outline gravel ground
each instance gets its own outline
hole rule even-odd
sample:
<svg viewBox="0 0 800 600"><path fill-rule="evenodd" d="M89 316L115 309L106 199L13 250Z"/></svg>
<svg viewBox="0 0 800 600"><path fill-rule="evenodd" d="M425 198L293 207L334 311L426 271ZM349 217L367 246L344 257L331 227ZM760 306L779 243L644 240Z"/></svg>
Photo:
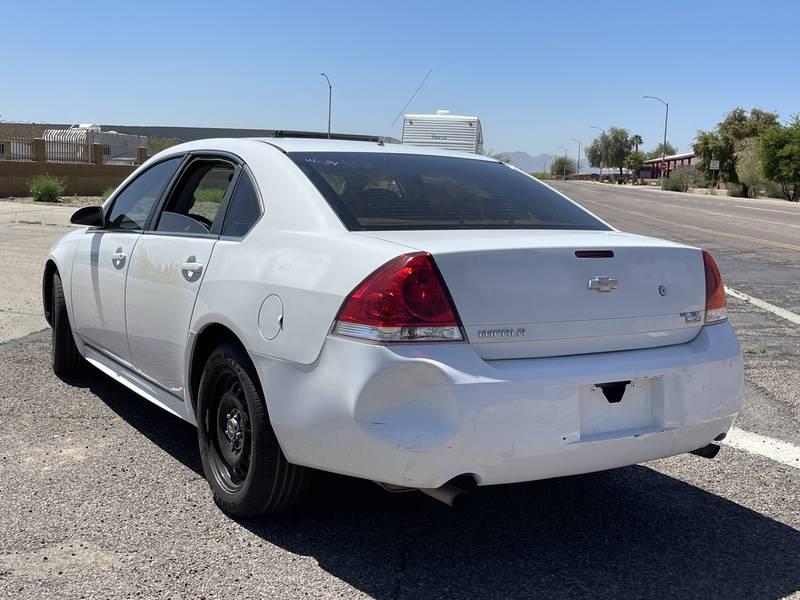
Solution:
<svg viewBox="0 0 800 600"><path fill-rule="evenodd" d="M101 196L76 196L64 196L60 198L58 202L54 203L41 202L37 203L43 206L66 206L73 207L96 206L102 204L103 200ZM35 203L33 197L2 197L0 202L4 202L30 204Z"/></svg>
<svg viewBox="0 0 800 600"><path fill-rule="evenodd" d="M656 597L780 598L800 592L800 470L726 447L713 462L688 455L597 474L477 490L464 509L452 510L418 493L391 495L364 481L321 475L312 501L294 514L252 521L234 521L215 509L201 471L195 431L92 369L79 379L60 381L48 367L48 335L42 332L0 347L0 597L15 598L359 598Z"/></svg>

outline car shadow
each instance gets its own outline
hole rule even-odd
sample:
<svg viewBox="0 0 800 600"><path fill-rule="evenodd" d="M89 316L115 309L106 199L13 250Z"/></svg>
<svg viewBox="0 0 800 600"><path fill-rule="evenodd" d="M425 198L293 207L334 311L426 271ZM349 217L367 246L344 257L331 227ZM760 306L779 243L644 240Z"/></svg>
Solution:
<svg viewBox="0 0 800 600"><path fill-rule="evenodd" d="M71 386L88 389L109 408L153 443L200 476L204 476L197 443L197 432L193 426L161 409L112 379L91 367L87 366L79 375L61 378L65 383Z"/></svg>
<svg viewBox="0 0 800 600"><path fill-rule="evenodd" d="M295 554L313 557L323 570L378 599L411 598L649 597L654 598L780 598L800 590L800 532L733 502L642 465L604 472L530 483L477 489L463 508L453 510L419 493L391 494L364 480L320 474L311 501L293 513L239 522L240 526L268 542ZM87 387L111 409L160 448L197 473L202 474L194 428L176 419L165 418L164 412L99 373L71 383Z"/></svg>

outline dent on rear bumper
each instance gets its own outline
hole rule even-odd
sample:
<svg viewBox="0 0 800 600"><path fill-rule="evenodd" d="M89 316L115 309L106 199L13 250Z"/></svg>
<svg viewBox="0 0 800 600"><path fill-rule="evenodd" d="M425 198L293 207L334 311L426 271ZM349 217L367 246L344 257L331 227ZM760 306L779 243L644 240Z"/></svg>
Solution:
<svg viewBox="0 0 800 600"><path fill-rule="evenodd" d="M484 361L465 343L381 346L329 336L318 361L310 366L253 356L265 390L271 421L289 461L325 470L411 487L437 487L458 474L474 474L481 485L532 480L611 468L685 452L702 446L730 427L742 403L743 369L739 345L729 323L705 327L692 342L654 349L539 359ZM612 426L587 428L585 408L591 384L625 380L639 381L652 397L652 414L647 422L635 419L621 430Z"/></svg>

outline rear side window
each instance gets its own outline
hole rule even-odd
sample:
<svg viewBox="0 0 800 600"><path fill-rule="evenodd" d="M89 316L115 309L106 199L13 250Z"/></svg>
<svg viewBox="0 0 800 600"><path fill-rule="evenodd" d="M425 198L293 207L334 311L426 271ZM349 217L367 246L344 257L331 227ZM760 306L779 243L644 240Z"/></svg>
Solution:
<svg viewBox="0 0 800 600"><path fill-rule="evenodd" d="M288 154L316 186L348 228L352 230L467 229L546 229L609 230L607 226L588 213L537 181L498 162L439 156L379 153L334 153L315 152Z"/></svg>
<svg viewBox="0 0 800 600"><path fill-rule="evenodd" d="M176 157L156 164L145 171L124 188L114 200L106 220L108 229L142 230L155 203L160 197L172 177L182 162L183 157Z"/></svg>
<svg viewBox="0 0 800 600"><path fill-rule="evenodd" d="M182 173L178 182L172 191L158 222L156 230L160 232L202 234L218 231L221 223L217 223L222 203L235 172L235 165L225 160L208 158L197 158L192 161Z"/></svg>
<svg viewBox="0 0 800 600"><path fill-rule="evenodd" d="M248 174L244 172L239 179L230 202L223 228L223 236L242 237L247 234L261 215L261 208L253 182Z"/></svg>

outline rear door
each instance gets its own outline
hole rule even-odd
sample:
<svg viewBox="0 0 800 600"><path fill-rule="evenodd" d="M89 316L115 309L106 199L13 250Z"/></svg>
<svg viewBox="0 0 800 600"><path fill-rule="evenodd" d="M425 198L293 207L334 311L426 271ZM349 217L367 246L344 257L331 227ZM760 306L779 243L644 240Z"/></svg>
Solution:
<svg viewBox="0 0 800 600"><path fill-rule="evenodd" d="M125 282L130 263L130 258L151 214L184 157L179 156L155 164L140 174L112 199L111 205L106 211L104 228L89 228L78 245L74 259L71 282L72 288L74 328L85 342L129 367L130 361L125 318Z"/></svg>
<svg viewBox="0 0 800 600"><path fill-rule="evenodd" d="M152 226L141 237L132 256L127 280L126 309L129 342L133 364L143 375L177 396L183 396L183 368L189 326L196 298L207 266L222 229L226 204L241 167L237 160L225 156L203 155L191 157L153 220Z"/></svg>

